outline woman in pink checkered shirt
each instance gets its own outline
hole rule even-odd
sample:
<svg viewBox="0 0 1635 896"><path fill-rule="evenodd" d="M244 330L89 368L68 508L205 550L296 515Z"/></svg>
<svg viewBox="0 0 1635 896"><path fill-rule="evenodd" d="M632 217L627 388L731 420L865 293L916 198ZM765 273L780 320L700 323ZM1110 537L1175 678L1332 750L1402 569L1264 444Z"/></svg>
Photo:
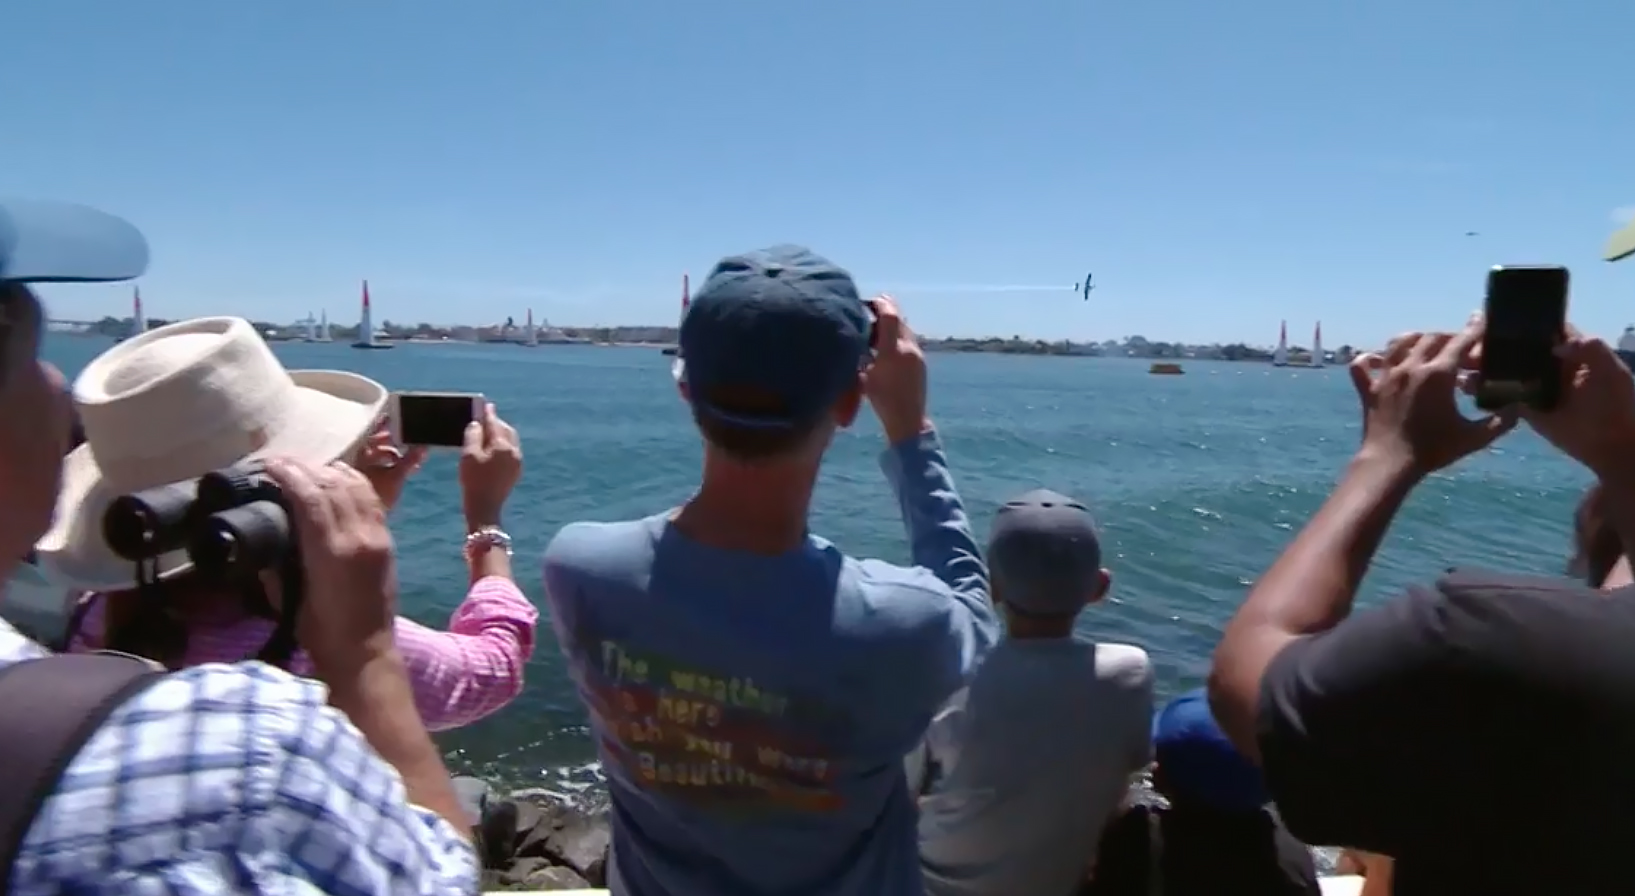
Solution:
<svg viewBox="0 0 1635 896"><path fill-rule="evenodd" d="M399 649L407 664L420 714L429 730L446 730L468 725L502 708L523 691L525 666L534 644L539 611L516 586L511 570L509 539L499 528L502 507L521 475L522 459L519 436L488 404L484 419L474 424L460 458L459 475L467 536L465 551L471 587L443 631L399 617L396 628ZM273 634L275 620L247 612L240 601L227 600L189 577L162 584L165 606L175 608L158 619L137 604L135 591L85 595L70 643L70 650L117 649L152 657L173 668L253 658ZM371 437L357 464L370 477L389 509L397 502L407 478L424 461L424 448L398 452L384 430ZM311 674L311 664L299 650L285 664L292 673Z"/></svg>

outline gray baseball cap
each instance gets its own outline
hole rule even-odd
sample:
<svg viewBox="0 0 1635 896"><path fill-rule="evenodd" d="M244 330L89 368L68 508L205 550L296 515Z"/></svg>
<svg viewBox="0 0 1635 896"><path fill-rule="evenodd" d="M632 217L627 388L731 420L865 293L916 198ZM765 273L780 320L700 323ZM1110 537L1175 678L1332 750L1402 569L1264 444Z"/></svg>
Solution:
<svg viewBox="0 0 1635 896"><path fill-rule="evenodd" d="M991 575L1005 604L1022 613L1032 615L1061 615L1075 613L1081 609L1096 587L1101 566L1101 551L1095 522L1087 507L1074 499L1048 490L1035 490L1008 501L997 513L989 540L988 559Z"/></svg>

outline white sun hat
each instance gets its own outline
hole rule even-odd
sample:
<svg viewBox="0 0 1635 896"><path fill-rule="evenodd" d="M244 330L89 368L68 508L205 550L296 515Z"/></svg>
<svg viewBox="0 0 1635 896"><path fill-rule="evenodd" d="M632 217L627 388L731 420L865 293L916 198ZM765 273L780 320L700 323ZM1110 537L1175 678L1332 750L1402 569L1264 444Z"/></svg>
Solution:
<svg viewBox="0 0 1635 896"><path fill-rule="evenodd" d="M350 456L374 429L387 401L388 391L377 382L352 372L319 370L287 371L248 321L230 316L186 321L151 330L115 346L91 362L74 382L73 397L87 440L66 457L53 527L36 545L42 571L56 582L84 590L120 590L136 585L135 565L115 555L103 538L103 515L116 497L196 477L247 460L281 455L321 465ZM168 577L192 568L183 550L159 558L158 575Z"/></svg>

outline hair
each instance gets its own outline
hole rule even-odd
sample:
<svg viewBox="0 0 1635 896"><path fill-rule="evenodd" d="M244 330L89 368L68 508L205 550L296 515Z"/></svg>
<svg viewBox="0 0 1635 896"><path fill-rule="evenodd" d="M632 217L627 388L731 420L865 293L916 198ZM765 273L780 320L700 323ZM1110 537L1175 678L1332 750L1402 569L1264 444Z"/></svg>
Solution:
<svg viewBox="0 0 1635 896"><path fill-rule="evenodd" d="M30 290L24 284L0 281L0 386L4 386L11 371L12 351L17 348L16 341L20 333L19 324L26 315L30 304L37 304Z"/></svg>
<svg viewBox="0 0 1635 896"><path fill-rule="evenodd" d="M1040 624L1065 622L1072 623L1090 606L1091 600L1083 599L1075 609L1049 612L1024 609L1012 603L1006 602L998 588L994 588L993 599L996 605L1002 606L1006 612L1017 618L1038 622Z"/></svg>
<svg viewBox="0 0 1635 896"><path fill-rule="evenodd" d="M198 596L202 589L196 577L188 575L160 582L146 588L115 591L92 595L81 607L81 612L72 625L76 632L82 622L84 612L98 599L104 606L102 648L145 657L172 669L179 668L188 647L187 627L181 606Z"/></svg>
<svg viewBox="0 0 1635 896"><path fill-rule="evenodd" d="M699 415L695 410L694 418L701 434L707 443L735 461L748 464L778 460L797 453L810 442L817 429L816 424L784 429L755 429L736 427Z"/></svg>
<svg viewBox="0 0 1635 896"><path fill-rule="evenodd" d="M693 418L706 442L733 460L748 464L779 460L799 452L810 444L821 426L823 418L819 417L808 423L782 428L755 428L735 426L700 413L694 404ZM731 414L774 415L784 411L785 405L781 400L753 390L739 389L715 389L708 398L711 406Z"/></svg>
<svg viewBox="0 0 1635 896"><path fill-rule="evenodd" d="M236 600L234 595L224 594L224 588L191 572L142 587L105 593L91 597L105 601L102 648L149 658L173 670L181 668L188 648L188 628L195 609ZM259 581L249 580L240 588L236 601L245 615L277 621L279 617L261 588ZM82 604L71 627L77 631L90 604ZM285 657L276 665L285 665Z"/></svg>
<svg viewBox="0 0 1635 896"><path fill-rule="evenodd" d="M1605 496L1599 483L1587 489L1579 504L1574 516L1574 554L1569 562L1568 568L1571 575L1582 576L1589 585L1600 588L1625 552L1625 547L1606 516Z"/></svg>
<svg viewBox="0 0 1635 896"><path fill-rule="evenodd" d="M1046 613L1025 610L1005 601L1003 587L996 577L992 583L992 600L1001 613L1005 621L1005 633L1008 638L1052 638L1071 633L1079 617L1090 603L1087 599L1076 608L1069 611Z"/></svg>

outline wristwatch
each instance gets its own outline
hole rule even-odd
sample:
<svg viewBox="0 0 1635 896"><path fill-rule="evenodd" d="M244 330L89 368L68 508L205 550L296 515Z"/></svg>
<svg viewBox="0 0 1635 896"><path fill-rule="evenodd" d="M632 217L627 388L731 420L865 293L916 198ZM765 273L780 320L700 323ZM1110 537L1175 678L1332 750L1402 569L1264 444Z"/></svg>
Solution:
<svg viewBox="0 0 1635 896"><path fill-rule="evenodd" d="M501 549L508 558L512 555L512 538L508 533L496 526L489 525L480 527L466 536L463 553L468 562L492 549Z"/></svg>

